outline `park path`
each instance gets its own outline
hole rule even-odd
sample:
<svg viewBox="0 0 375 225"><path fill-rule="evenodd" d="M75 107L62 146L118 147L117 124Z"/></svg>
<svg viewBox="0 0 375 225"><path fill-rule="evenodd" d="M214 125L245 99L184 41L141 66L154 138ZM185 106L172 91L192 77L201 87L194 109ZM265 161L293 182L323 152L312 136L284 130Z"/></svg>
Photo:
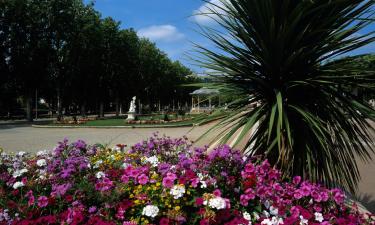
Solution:
<svg viewBox="0 0 375 225"><path fill-rule="evenodd" d="M79 139L86 141L89 144L93 144L97 143L106 144L113 146L117 144L124 144L131 145L151 137L155 131L159 131L159 135L166 135L174 138L181 137L185 135L191 140L197 139L207 128L207 126L195 127L194 126L193 131L191 127L165 128L130 128L106 129L102 128L98 129L94 128L81 128L77 129L67 128L34 128L29 125L9 125L5 126L0 126L0 147L9 152L25 151L30 152L34 152L55 147L58 142L66 138L70 141L75 141Z"/></svg>
<svg viewBox="0 0 375 225"><path fill-rule="evenodd" d="M71 141L81 139L90 144L100 143L112 146L116 144L124 144L131 145L152 136L155 131L159 131L160 136L164 134L171 137L181 137L185 135L191 140L195 140L211 126L210 124L193 128L189 127L171 128L144 128L122 129L106 129L84 128L75 129L53 128L34 128L27 124L19 125L0 125L0 147L7 151L11 151L15 152L20 151L34 152L46 149L51 149L55 146L57 142L67 138ZM359 185L358 194L357 198L366 208L375 214L375 153L372 159L369 163L358 162L362 180ZM201 146L209 142L204 139L196 143L197 146Z"/></svg>

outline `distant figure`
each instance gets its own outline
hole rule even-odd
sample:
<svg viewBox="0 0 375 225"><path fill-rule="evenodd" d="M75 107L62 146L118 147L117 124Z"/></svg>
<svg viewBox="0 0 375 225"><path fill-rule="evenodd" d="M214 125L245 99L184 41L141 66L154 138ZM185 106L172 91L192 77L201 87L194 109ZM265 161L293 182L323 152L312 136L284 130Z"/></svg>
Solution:
<svg viewBox="0 0 375 225"><path fill-rule="evenodd" d="M135 95L132 99L131 103L130 104L129 112L131 113L135 113L136 111L136 102L135 104L136 100L136 96Z"/></svg>

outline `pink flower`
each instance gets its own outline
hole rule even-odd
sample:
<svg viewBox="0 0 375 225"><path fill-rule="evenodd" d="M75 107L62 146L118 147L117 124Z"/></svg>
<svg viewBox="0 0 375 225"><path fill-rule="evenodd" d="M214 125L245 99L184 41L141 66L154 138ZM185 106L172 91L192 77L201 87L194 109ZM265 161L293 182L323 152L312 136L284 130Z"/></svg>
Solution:
<svg viewBox="0 0 375 225"><path fill-rule="evenodd" d="M311 192L311 188L310 184L303 182L305 183L302 183L300 190L301 190L301 194L304 196L309 196Z"/></svg>
<svg viewBox="0 0 375 225"><path fill-rule="evenodd" d="M302 198L303 196L302 192L300 191L302 190L297 190L293 193L295 194L293 195L296 200L297 198L297 200Z"/></svg>
<svg viewBox="0 0 375 225"><path fill-rule="evenodd" d="M336 203L339 204L343 203L345 198L345 196L341 190L336 188L337 189L333 189L332 192L331 190L333 198Z"/></svg>
<svg viewBox="0 0 375 225"><path fill-rule="evenodd" d="M48 204L48 198L45 196L40 196L38 199L38 206L41 208L46 207Z"/></svg>
<svg viewBox="0 0 375 225"><path fill-rule="evenodd" d="M166 176L165 178L164 176L162 183L164 187L168 188L172 188L174 184L174 182L177 177L174 173L168 172Z"/></svg>
<svg viewBox="0 0 375 225"><path fill-rule="evenodd" d="M172 179L169 177L164 177L162 182L163 186L167 188L172 188L174 184L174 179Z"/></svg>
<svg viewBox="0 0 375 225"><path fill-rule="evenodd" d="M113 183L110 179L106 178L104 178L104 179L95 184L96 191L97 190L102 191L106 191L111 189L113 187Z"/></svg>
<svg viewBox="0 0 375 225"><path fill-rule="evenodd" d="M213 194L218 197L221 197L221 191L218 189L217 189L213 191Z"/></svg>
<svg viewBox="0 0 375 225"><path fill-rule="evenodd" d="M149 180L147 176L145 174L141 174L138 178L139 185L140 184L142 185L147 184L148 180Z"/></svg>
<svg viewBox="0 0 375 225"><path fill-rule="evenodd" d="M176 174L169 172L167 173L167 177L168 177L174 180L177 178Z"/></svg>
<svg viewBox="0 0 375 225"><path fill-rule="evenodd" d="M129 176L125 175L122 175L121 177L121 181L124 183L128 183L129 181Z"/></svg>
<svg viewBox="0 0 375 225"><path fill-rule="evenodd" d="M137 223L132 221L126 221L122 223L124 224L122 225L137 225Z"/></svg>
<svg viewBox="0 0 375 225"><path fill-rule="evenodd" d="M293 178L293 184L298 185L301 181L301 177L300 176L296 176L294 177Z"/></svg>
<svg viewBox="0 0 375 225"><path fill-rule="evenodd" d="M30 192L29 190L25 196L28 198L28 206L32 206L35 202L35 198L33 194L33 192L31 189Z"/></svg>

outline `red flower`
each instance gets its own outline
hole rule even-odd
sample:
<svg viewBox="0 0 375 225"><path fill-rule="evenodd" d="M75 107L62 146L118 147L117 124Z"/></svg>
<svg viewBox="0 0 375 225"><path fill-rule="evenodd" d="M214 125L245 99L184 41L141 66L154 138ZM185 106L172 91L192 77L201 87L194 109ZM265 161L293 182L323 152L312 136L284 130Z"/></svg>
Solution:
<svg viewBox="0 0 375 225"><path fill-rule="evenodd" d="M159 221L159 225L169 225L169 219L164 217L165 218L163 218Z"/></svg>
<svg viewBox="0 0 375 225"><path fill-rule="evenodd" d="M48 200L48 204L50 205L54 205L56 203L56 199L53 197L49 197Z"/></svg>
<svg viewBox="0 0 375 225"><path fill-rule="evenodd" d="M17 207L17 203L12 200L9 200L7 203L7 207L11 209L15 209Z"/></svg>
<svg viewBox="0 0 375 225"><path fill-rule="evenodd" d="M17 189L15 190L13 190L12 193L13 196L17 196L19 194L19 190Z"/></svg>
<svg viewBox="0 0 375 225"><path fill-rule="evenodd" d="M203 205L204 199L202 198L196 198L195 203L197 206Z"/></svg>
<svg viewBox="0 0 375 225"><path fill-rule="evenodd" d="M199 215L204 215L206 213L206 209L204 208L200 208L198 212Z"/></svg>
<svg viewBox="0 0 375 225"><path fill-rule="evenodd" d="M207 219L204 219L200 220L200 225L209 225L209 220Z"/></svg>
<svg viewBox="0 0 375 225"><path fill-rule="evenodd" d="M69 195L65 196L65 201L68 202L72 202L73 200L73 196L72 195Z"/></svg>

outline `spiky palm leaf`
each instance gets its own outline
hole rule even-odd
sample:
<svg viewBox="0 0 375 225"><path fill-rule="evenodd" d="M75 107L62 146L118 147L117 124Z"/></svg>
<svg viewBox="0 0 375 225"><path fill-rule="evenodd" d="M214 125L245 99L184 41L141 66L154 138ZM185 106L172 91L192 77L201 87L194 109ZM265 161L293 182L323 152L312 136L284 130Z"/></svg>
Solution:
<svg viewBox="0 0 375 225"><path fill-rule="evenodd" d="M314 181L322 182L330 186L339 185L353 192L360 178L355 157L368 161L374 149L370 134L370 125L368 120L374 120L374 111L368 104L352 94L353 87L371 90L375 85L375 71L364 71L353 63L351 58L337 59L342 55L375 41L374 31L361 36L359 32L373 21L373 9L374 1L358 0L220 0L220 4L213 5L209 16L223 27L225 31L208 28L203 28L203 34L214 43L219 51L212 50L202 46L197 46L198 52L205 56L198 60L201 65L215 71L212 87L219 88L224 94L238 97L228 105L232 112L210 131L221 127L220 133L214 141L227 142L235 136L238 144L244 137L246 141L245 149L251 154L265 154L271 163L283 170L286 175L301 175ZM250 104L258 104L252 110ZM249 136L251 128L253 135Z"/></svg>

